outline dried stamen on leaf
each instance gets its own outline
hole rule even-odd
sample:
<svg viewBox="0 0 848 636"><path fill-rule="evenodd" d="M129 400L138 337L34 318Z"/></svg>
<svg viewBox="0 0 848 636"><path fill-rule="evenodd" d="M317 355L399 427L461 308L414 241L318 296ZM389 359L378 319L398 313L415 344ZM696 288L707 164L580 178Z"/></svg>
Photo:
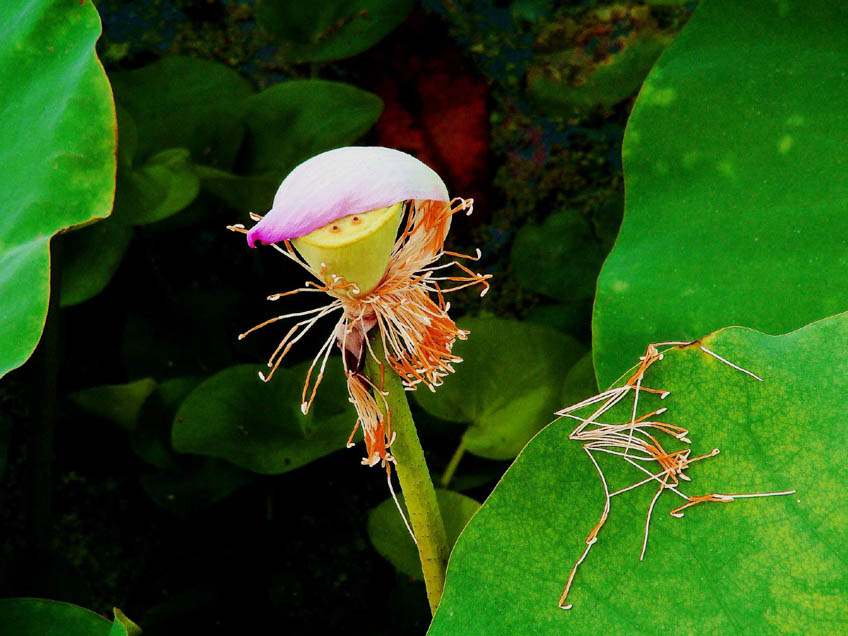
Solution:
<svg viewBox="0 0 848 636"><path fill-rule="evenodd" d="M651 420L667 410L662 408L637 417L639 395L642 391L657 394L662 400L669 395L667 391L643 387L642 383L646 370L665 356L657 347L664 346L691 346L697 344L702 351L731 367L761 381L760 377L704 347L700 341L687 342L667 342L648 345L635 372L621 386L610 389L557 412L559 416L576 420L580 422L568 438L585 442L583 447L597 470L604 490L605 502L600 520L588 535L586 547L572 568L558 606L563 609L571 609L573 605L565 603L578 568L586 558L608 517L611 498L656 481L659 486L650 503L647 511L640 560L644 559L647 546L653 508L664 490L670 490L687 502L671 510L672 517L684 517L683 510L699 503L713 502L730 503L736 498L776 496L794 494L795 490L737 495L715 493L691 498L677 489L680 481L692 481L684 472L692 463L716 456L720 452L717 448L706 454L692 457L690 448L668 452L663 447L655 433L662 433L689 445L689 430L676 425ZM620 458L648 476L625 487L610 492L603 470L594 456L594 451ZM601 417L633 391L633 404L629 420L622 424L601 422ZM656 462L662 470L653 473L641 463ZM582 409L595 406L594 411L586 417L574 414Z"/></svg>

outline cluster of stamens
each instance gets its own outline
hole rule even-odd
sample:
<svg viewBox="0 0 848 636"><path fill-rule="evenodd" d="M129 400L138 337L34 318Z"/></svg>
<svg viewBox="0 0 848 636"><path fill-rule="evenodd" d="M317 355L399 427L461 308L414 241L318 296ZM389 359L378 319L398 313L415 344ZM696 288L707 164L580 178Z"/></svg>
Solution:
<svg viewBox="0 0 848 636"><path fill-rule="evenodd" d="M679 490L680 481L691 481L684 471L695 462L716 456L720 451L715 447L710 453L692 457L690 447L667 453L658 439L660 433L690 445L689 431L679 426L653 420L668 409L661 408L641 416L636 416L640 392L658 394L664 400L670 392L641 386L647 368L664 358L658 346L698 346L700 350L727 365L760 381L760 377L732 363L696 342L666 342L649 345L636 370L623 385L608 390L557 412L557 415L581 422L569 435L570 439L585 442L583 448L599 474L605 496L605 504L599 521L587 536L585 549L572 568L558 605L563 609L571 609L573 604L565 602L578 568L588 555L608 517L612 498L652 482L660 484L648 507L640 557L643 561L646 552L652 512L660 495L667 489L686 501L669 512L674 518L683 518L684 510L700 503L711 502L728 503L740 498L763 497L794 494L794 490L760 493L730 494L712 493L699 496L688 496ZM597 452L617 456L647 475L644 479L620 489L611 492L605 475L593 453ZM632 393L633 406L629 420L621 424L602 423L598 419ZM600 404L587 418L575 414L579 411ZM641 464L656 462L661 470L654 472Z"/></svg>
<svg viewBox="0 0 848 636"><path fill-rule="evenodd" d="M443 294L475 285L482 286L481 296L486 293L490 276L474 272L456 259L480 260L480 251L474 256L445 251L443 247L452 215L460 211L472 212L473 200L455 199L451 201L409 201L406 205L406 221L393 249L383 278L371 292L361 295L357 286L340 276L327 276L325 264L317 272L295 250L289 240L272 246L308 271L319 282L309 281L301 288L269 296L270 301L300 293L321 292L334 298L329 304L314 309L275 316L239 335L239 339L267 325L290 318L302 318L291 327L268 360L270 372L258 374L263 381L269 381L290 349L323 317L342 311L332 332L320 348L308 370L302 396L301 410L306 413L312 404L335 342L341 348L350 401L354 404L358 417L348 445L352 446L353 434L362 426L367 453L363 463L372 467L381 461L388 472L394 459L388 450L393 440L388 407L383 396L382 363L372 349L367 333L376 325L388 365L400 376L406 389L412 390L422 383L433 391L462 359L451 352L455 338L465 339L468 333L460 329L447 314L450 304L445 301ZM371 355L380 365L380 379L368 378L364 372L365 355ZM460 268L462 275L438 275L450 266ZM232 225L229 230L246 233L244 226ZM453 258L450 262L434 265L445 256ZM446 280L457 284L447 288L440 287ZM251 214L257 222L262 217ZM317 376L311 380L317 366Z"/></svg>

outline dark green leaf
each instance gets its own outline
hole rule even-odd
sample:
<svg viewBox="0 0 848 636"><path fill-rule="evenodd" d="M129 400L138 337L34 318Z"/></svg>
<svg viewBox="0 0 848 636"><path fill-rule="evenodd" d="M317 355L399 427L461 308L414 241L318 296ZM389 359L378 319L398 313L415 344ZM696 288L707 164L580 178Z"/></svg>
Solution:
<svg viewBox="0 0 848 636"><path fill-rule="evenodd" d="M418 551L408 531L393 499L389 498L369 512L368 525L368 534L374 548L400 571L413 578L419 579L423 578ZM468 521L481 506L477 501L459 493L447 490L437 490L436 495L444 523L449 546L453 546ZM404 509L404 514L408 514L402 494L398 497Z"/></svg>
<svg viewBox="0 0 848 636"><path fill-rule="evenodd" d="M69 233L61 238L64 245L61 291L61 306L66 307L81 303L99 294L107 286L121 262L133 236L132 229L122 224L118 218L110 218Z"/></svg>
<svg viewBox="0 0 848 636"><path fill-rule="evenodd" d="M138 421L131 434L131 446L136 455L146 462L158 468L174 468L177 462L171 449L170 433L174 416L180 404L201 381L200 377L181 377L163 381L154 390L142 406Z"/></svg>
<svg viewBox="0 0 848 636"><path fill-rule="evenodd" d="M110 420L126 430L134 430L143 404L156 388L156 382L151 378L145 378L126 384L98 386L70 394L69 398L88 413Z"/></svg>
<svg viewBox="0 0 848 636"><path fill-rule="evenodd" d="M170 512L184 517L220 501L254 480L255 476L224 461L210 458L193 458L182 458L178 465L152 473L141 475L140 481L143 488L153 501Z"/></svg>
<svg viewBox="0 0 848 636"><path fill-rule="evenodd" d="M595 236L589 221L576 211L566 210L551 215L542 225L529 224L520 230L515 239L511 255L516 280L524 288L565 301L590 298L594 296L597 277L606 252L599 239Z"/></svg>
<svg viewBox="0 0 848 636"><path fill-rule="evenodd" d="M187 397L178 410L172 430L172 444L176 451L220 458L251 471L268 474L284 473L344 447L357 416L349 402L344 376L339 360L330 360L311 412L305 416L300 412L301 396L308 364L278 370L271 382L265 383L258 378L259 367L252 365L239 365L222 371L203 382Z"/></svg>
<svg viewBox="0 0 848 636"><path fill-rule="evenodd" d="M194 200L200 190L200 180L192 164L189 150L184 148L170 148L152 155L143 165L132 170L123 170L119 173L114 215L116 221L129 225L147 224L159 221L182 210Z"/></svg>
<svg viewBox="0 0 848 636"><path fill-rule="evenodd" d="M844 396L848 388L848 314L841 314L777 338L746 329L729 328L703 339L704 346L764 378L762 383L728 366L694 346L672 349L645 374L644 385L671 391L666 401L648 395L640 398L641 412L667 406L661 421L689 428L693 457L720 448L720 454L691 465L679 489L690 496L712 493L759 493L796 489L794 495L702 504L686 511L684 519L671 518L669 511L684 502L671 492L663 493L654 507L645 559L639 562L648 507L657 489L648 484L613 498L609 516L595 544L578 571L568 599L574 609L565 612L556 606L574 563L584 551L586 538L601 516L605 501L599 475L579 442L568 439L575 422L564 418L545 428L523 451L461 536L451 556L445 592L430 636L449 634L625 634L673 632L687 634L841 633L848 619L848 508L838 495L848 487L848 474L842 468L848 448L844 427ZM597 453L611 491L637 482L646 475L615 456ZM622 423L631 419L632 392L615 411L604 415L602 422ZM660 441L669 450L679 447L675 440L661 433Z"/></svg>
<svg viewBox="0 0 848 636"><path fill-rule="evenodd" d="M240 145L243 132L241 123L235 113L240 102L254 93L250 83L225 65L198 58L174 56L166 57L141 69L114 73L110 76L117 102L131 114L138 131L138 159L145 160L151 155L168 148L183 147L190 149L195 162L227 168L231 166Z"/></svg>
<svg viewBox="0 0 848 636"><path fill-rule="evenodd" d="M457 341L453 351L464 360L434 393L421 388L413 393L417 402L428 412L444 420L471 423L463 438L469 452L492 459L509 459L515 456L532 436L553 418L553 412L561 406L559 402L563 376L583 352L583 347L573 339L559 332L537 325L491 318L464 320L459 326L472 332L467 341Z"/></svg>
<svg viewBox="0 0 848 636"><path fill-rule="evenodd" d="M596 394L598 389L591 350L575 363L565 376L561 397L562 404L567 405L577 403L583 400L586 396Z"/></svg>
<svg viewBox="0 0 848 636"><path fill-rule="evenodd" d="M622 231L599 279L593 327L595 364L601 386L608 384L620 369L650 341L685 340L726 325L741 324L771 333L781 333L845 309L848 291L848 186L844 142L848 129L844 106L848 101L848 85L843 74L848 63L844 34L848 28L848 5L824 0L797 2L711 0L701 4L686 27L661 58L644 85L629 121L623 147L627 205Z"/></svg>
<svg viewBox="0 0 848 636"><path fill-rule="evenodd" d="M568 75L568 69L573 57L572 51L553 54L542 58L539 63L528 71L528 94L541 108L552 115L569 116L581 111L599 106L610 107L636 93L652 66L668 43L666 37L655 33L643 35L634 35L627 39L619 51L611 55L591 70L586 78L576 84L563 77Z"/></svg>
<svg viewBox="0 0 848 636"><path fill-rule="evenodd" d="M349 57L370 48L398 26L410 12L414 4L413 0L317 0L310 2L292 2L288 0L261 0L257 7L256 19L260 26L280 38L287 44L286 57L295 62L322 62Z"/></svg>
<svg viewBox="0 0 848 636"><path fill-rule="evenodd" d="M197 166L195 170L201 180L202 187L207 191L226 202L234 209L240 211L253 211L259 213L263 213L271 208L276 191L280 184L281 180L279 176L271 175L266 176L260 175L241 176L206 166Z"/></svg>
<svg viewBox="0 0 848 636"><path fill-rule="evenodd" d="M23 363L31 355L43 329L48 304L49 286L49 238L61 229L109 215L114 195L116 124L109 84L93 49L101 30L97 12L90 3L58 3L48 0L32 0L24 10L18 2L0 3L0 24L4 24L0 47L0 111L3 115L0 131L0 276L0 376Z"/></svg>
<svg viewBox="0 0 848 636"><path fill-rule="evenodd" d="M376 95L347 84L320 80L292 80L277 84L245 100L242 113L248 128L246 147L249 158L248 174L276 175L277 185L287 173L299 163L321 152L353 143L373 126L382 112L382 101Z"/></svg>

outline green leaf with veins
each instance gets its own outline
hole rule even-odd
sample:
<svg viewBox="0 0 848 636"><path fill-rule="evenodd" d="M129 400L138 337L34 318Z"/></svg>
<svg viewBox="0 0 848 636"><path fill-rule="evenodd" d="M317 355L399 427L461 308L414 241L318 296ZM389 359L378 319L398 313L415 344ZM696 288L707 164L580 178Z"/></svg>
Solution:
<svg viewBox="0 0 848 636"><path fill-rule="evenodd" d="M685 28L658 61L640 92L627 126L622 150L626 192L626 213L617 242L599 277L593 324L595 362L600 385L607 385L624 365L654 340L688 340L725 325L744 325L771 333L781 333L848 308L848 161L845 154L848 51L844 41L848 26L848 4L826 0L799 2L712 0L702 2Z"/></svg>
<svg viewBox="0 0 848 636"><path fill-rule="evenodd" d="M642 394L639 413L666 406L662 421L688 428L693 457L719 447L720 455L692 464L686 472L691 479L679 487L685 494L770 492L796 489L795 495L702 504L687 510L683 519L671 518L669 511L685 502L670 491L661 494L654 508L645 560L639 561L648 507L657 489L649 484L611 499L610 516L576 575L568 600L574 608L566 612L556 606L572 567L586 547L586 538L601 516L605 498L599 476L579 441L568 439L576 421L564 418L546 427L528 444L460 537L449 562L446 589L429 635L468 634L528 634L739 633L842 633L848 621L848 507L839 495L848 487L848 473L841 468L848 450L848 437L844 433L844 397L848 389L848 314L840 314L779 337L741 328L727 328L703 339L704 346L765 379L760 383L692 346L671 349L645 373L644 385L671 391L666 400ZM599 453L597 457L612 491L637 482L645 475L619 458ZM633 394L601 419L605 422L629 422ZM667 451L683 446L666 435L658 435Z"/></svg>
<svg viewBox="0 0 848 636"><path fill-rule="evenodd" d="M224 459L242 468L263 474L277 474L287 472L344 447L356 419L355 412L349 402L342 366L338 360L332 360L325 371L325 375L310 413L304 416L300 409L302 391L309 363L279 369L269 383L262 382L257 376L260 367L253 365L240 365L228 368L207 379L194 389L178 408L172 431L172 444L176 451Z"/></svg>
<svg viewBox="0 0 848 636"><path fill-rule="evenodd" d="M467 341L457 341L453 351L464 360L455 367L455 373L445 377L444 384L433 393L421 387L413 393L418 404L429 413L447 421L471 423L463 438L467 451L491 459L509 459L515 456L532 436L553 418L553 412L561 406L559 402L563 376L583 353L583 347L575 340L557 331L538 325L491 318L462 320L460 327L471 332Z"/></svg>

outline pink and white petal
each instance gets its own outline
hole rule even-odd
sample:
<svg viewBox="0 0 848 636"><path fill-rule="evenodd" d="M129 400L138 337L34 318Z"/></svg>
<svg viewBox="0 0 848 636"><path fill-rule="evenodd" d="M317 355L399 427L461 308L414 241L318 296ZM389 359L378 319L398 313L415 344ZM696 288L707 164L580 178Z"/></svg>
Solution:
<svg viewBox="0 0 848 636"><path fill-rule="evenodd" d="M248 244L253 248L257 242L268 244L301 236L345 216L388 206L398 202L413 199L449 201L447 188L436 172L411 155L394 149L376 146L372 147L344 147L322 153L297 166L283 181L276 194L272 208L247 234Z"/></svg>

